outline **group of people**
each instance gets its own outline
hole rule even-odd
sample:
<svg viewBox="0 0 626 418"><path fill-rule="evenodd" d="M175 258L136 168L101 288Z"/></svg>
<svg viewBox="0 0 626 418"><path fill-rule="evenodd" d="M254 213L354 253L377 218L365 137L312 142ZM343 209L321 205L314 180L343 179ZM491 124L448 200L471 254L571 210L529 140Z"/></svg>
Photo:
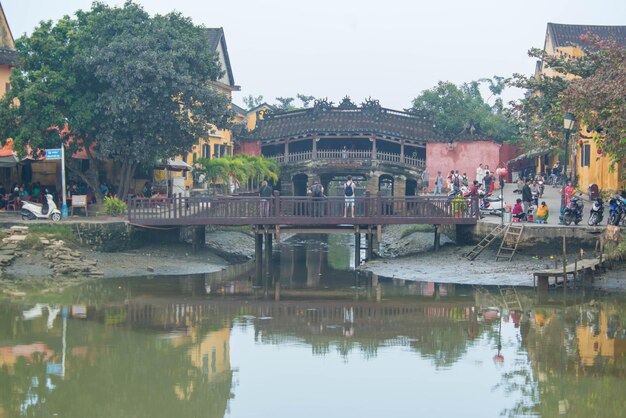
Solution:
<svg viewBox="0 0 626 418"><path fill-rule="evenodd" d="M15 207L17 210L17 203L21 201L30 201L41 202L46 189L38 182L33 183L29 183L22 185L15 183L7 190L4 185L0 185L0 208L3 209L11 204L16 205Z"/></svg>
<svg viewBox="0 0 626 418"><path fill-rule="evenodd" d="M483 188L487 194L492 194L495 188L496 181L495 174L489 170L489 166L485 164L484 168L481 162L476 170L476 177L471 182L466 172L460 173L459 170L450 170L445 179L447 190L458 192L464 187L471 188L469 187L474 186L476 181L479 188ZM439 194L443 193L444 179L441 171L438 171L435 180L434 194Z"/></svg>
<svg viewBox="0 0 626 418"><path fill-rule="evenodd" d="M549 215L549 209L545 201L542 201L539 205L539 199L542 194L542 190L538 187L539 183L536 178L534 180L527 178L521 188L521 198L516 199L516 202L511 212L513 217L519 221L527 220L531 209L534 208L534 219L543 223L547 223ZM573 190L570 197L573 196Z"/></svg>
<svg viewBox="0 0 626 418"><path fill-rule="evenodd" d="M347 217L349 213L351 217L355 217L355 194L356 186L351 175L347 175L346 181L343 185L344 205L344 212L343 216ZM323 216L323 211L322 200L325 196L325 191L323 186L320 182L316 180L309 190L313 199L314 209L314 216Z"/></svg>

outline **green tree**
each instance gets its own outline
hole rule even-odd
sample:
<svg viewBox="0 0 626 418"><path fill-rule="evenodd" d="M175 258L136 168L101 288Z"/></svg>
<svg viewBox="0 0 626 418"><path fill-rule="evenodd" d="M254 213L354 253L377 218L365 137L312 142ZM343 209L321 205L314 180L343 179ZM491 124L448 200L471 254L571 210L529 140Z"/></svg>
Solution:
<svg viewBox="0 0 626 418"><path fill-rule="evenodd" d="M595 139L602 150L615 162L623 161L626 156L626 48L611 40L601 40L597 37L585 35L581 37L581 46L585 53L582 57L551 56L545 54L543 50L534 48L529 51L529 56L540 59L545 67L557 70L557 75L550 77L543 75L532 77L516 74L509 84L526 90L525 97L517 102L514 109L521 123L524 141L531 147L539 147L561 149L563 118L564 112L574 112L578 121L596 131Z"/></svg>
<svg viewBox="0 0 626 418"><path fill-rule="evenodd" d="M474 81L458 86L450 82L440 81L437 86L423 92L413 100L412 110L429 112L434 115L435 129L447 140L451 140L464 132L475 132L499 141L513 140L517 134L516 126L502 109L502 104L501 100L496 99L496 104L492 107L485 102L480 91L481 82L488 79L483 79L479 81ZM498 96L502 92L501 83L501 78L495 76L489 87L493 96Z"/></svg>
<svg viewBox="0 0 626 418"><path fill-rule="evenodd" d="M276 101L279 103L275 105L275 106L278 111L287 111L294 110L297 108L291 104L296 100L292 97L276 97Z"/></svg>
<svg viewBox="0 0 626 418"><path fill-rule="evenodd" d="M275 161L259 156L239 155L234 157L225 157L213 159L208 159L204 158L197 161L201 168L197 169L195 172L204 173L212 186L215 194L218 184L235 184L244 189L253 190L257 188L261 181L266 180L277 182L279 175L279 169L278 165Z"/></svg>
<svg viewBox="0 0 626 418"><path fill-rule="evenodd" d="M124 198L137 165L185 152L214 126L223 127L229 119L228 98L211 87L210 82L218 79L222 73L217 57L206 41L206 30L177 13L151 17L138 5L128 1L121 7L110 7L101 3L94 3L90 11L77 11L75 17L65 16L56 23L42 22L31 35L17 39L18 67L12 74L11 89L0 104L0 133L4 137L13 137L19 149L24 150L29 142L32 148L58 147L61 141L66 142L68 156L81 149L85 150L91 163L89 172L74 172L97 192L99 184L97 168L103 161L113 160L120 169L119 195Z"/></svg>
<svg viewBox="0 0 626 418"><path fill-rule="evenodd" d="M263 97L262 95L256 96L256 97L250 94L250 95L243 97L243 101L245 105L246 105L248 109L252 109L258 106L263 103Z"/></svg>
<svg viewBox="0 0 626 418"><path fill-rule="evenodd" d="M298 100L300 100L302 103L302 107L304 108L308 108L310 103L315 101L316 98L315 97L310 95L306 95L298 93L296 96Z"/></svg>

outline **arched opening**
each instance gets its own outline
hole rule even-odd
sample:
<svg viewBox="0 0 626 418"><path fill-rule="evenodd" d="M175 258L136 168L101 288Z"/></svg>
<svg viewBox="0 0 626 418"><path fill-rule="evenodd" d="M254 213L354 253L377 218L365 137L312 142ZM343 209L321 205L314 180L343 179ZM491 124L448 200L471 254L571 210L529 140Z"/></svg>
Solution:
<svg viewBox="0 0 626 418"><path fill-rule="evenodd" d="M408 179L406 180L405 195L408 196L416 196L417 194L417 187L418 185L416 180L412 179Z"/></svg>
<svg viewBox="0 0 626 418"><path fill-rule="evenodd" d="M308 182L308 176L305 174L295 174L292 179L293 185L293 196L307 196Z"/></svg>
<svg viewBox="0 0 626 418"><path fill-rule="evenodd" d="M392 196L394 195L393 191L394 187L394 180L392 176L388 175L380 175L378 185L378 190L382 196Z"/></svg>

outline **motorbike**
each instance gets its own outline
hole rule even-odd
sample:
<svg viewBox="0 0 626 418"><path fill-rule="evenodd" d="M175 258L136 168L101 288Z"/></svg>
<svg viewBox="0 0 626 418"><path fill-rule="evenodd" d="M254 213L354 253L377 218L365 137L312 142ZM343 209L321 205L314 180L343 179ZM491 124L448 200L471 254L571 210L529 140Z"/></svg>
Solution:
<svg viewBox="0 0 626 418"><path fill-rule="evenodd" d="M23 220L46 219L54 221L59 221L61 218L61 213L58 209L51 194L45 194L46 202L43 204L36 203L28 201L22 201L21 215Z"/></svg>
<svg viewBox="0 0 626 418"><path fill-rule="evenodd" d="M573 196L565 210L563 217L563 221L565 225L569 225L573 222L577 225L581 222L583 214L584 203L581 198L577 196Z"/></svg>
<svg viewBox="0 0 626 418"><path fill-rule="evenodd" d="M594 226L599 224L602 222L603 218L604 203L601 197L598 197L593 201L588 222L588 226Z"/></svg>
<svg viewBox="0 0 626 418"><path fill-rule="evenodd" d="M611 225L617 226L626 219L626 203L620 195L616 194L609 201L609 217L607 223Z"/></svg>
<svg viewBox="0 0 626 418"><path fill-rule="evenodd" d="M481 214L486 215L486 214L498 216L502 216L503 211L504 209L503 205L503 201L501 197L486 193L483 191L479 191L480 204L480 208Z"/></svg>

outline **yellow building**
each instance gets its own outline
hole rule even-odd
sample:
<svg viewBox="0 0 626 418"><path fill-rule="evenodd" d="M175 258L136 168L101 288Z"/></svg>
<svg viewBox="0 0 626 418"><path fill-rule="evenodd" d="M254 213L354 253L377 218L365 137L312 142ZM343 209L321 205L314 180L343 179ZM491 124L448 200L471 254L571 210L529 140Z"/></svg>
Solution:
<svg viewBox="0 0 626 418"><path fill-rule="evenodd" d="M1 4L0 2L0 97L4 96L10 87L9 80L14 63L15 55L15 49L14 40L9 26Z"/></svg>
<svg viewBox="0 0 626 418"><path fill-rule="evenodd" d="M208 43L217 55L223 72L223 76L211 84L215 89L228 97L231 102L231 108L235 114L233 124L242 123L245 111L232 103L232 92L241 90L235 83L229 57L223 28L207 28L207 33ZM200 158L216 158L233 155L233 132L229 129L219 129L215 128L207 132L206 137L199 139L189 152L184 155L176 157L177 160L181 160L192 166ZM181 173L172 173L172 177L180 176L184 176L184 186L193 188L193 179L189 172L183 172ZM166 174L162 169L160 173L155 173L155 179L164 179Z"/></svg>
<svg viewBox="0 0 626 418"><path fill-rule="evenodd" d="M578 188L585 192L590 184L597 184L602 191L614 191L623 190L626 186L622 176L626 173L626 162L622 161L612 167L611 160L599 152L594 139L595 132L591 132L583 127L577 134L572 135L570 154L572 158L568 163L569 170L573 176L578 177ZM621 45L626 46L626 26L609 26L577 25L548 23L544 45L544 53L548 56L562 55L572 58L580 57L584 55L580 39L581 35L590 34L596 35L602 39L613 39ZM536 76L542 75L550 77L559 76L571 79L575 77L569 74L561 74L539 62L535 72Z"/></svg>

